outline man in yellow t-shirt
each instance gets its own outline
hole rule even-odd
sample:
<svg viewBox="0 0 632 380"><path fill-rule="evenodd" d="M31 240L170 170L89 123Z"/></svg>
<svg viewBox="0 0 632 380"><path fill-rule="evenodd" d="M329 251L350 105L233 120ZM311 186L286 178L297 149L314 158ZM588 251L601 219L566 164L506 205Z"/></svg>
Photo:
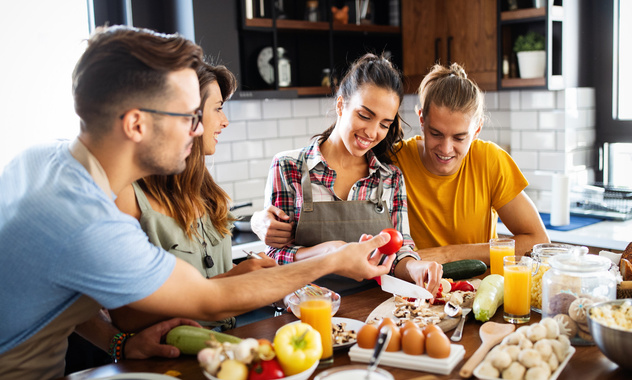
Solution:
<svg viewBox="0 0 632 380"><path fill-rule="evenodd" d="M422 135L403 141L396 154L395 163L403 172L407 191L409 222L412 236L421 257L425 260L432 260L442 263L463 259L479 259L489 264L489 239L496 237L496 223L498 216L513 234L516 242L516 253L521 254L530 250L534 244L548 242L548 236L536 208L523 190L528 184L518 167L507 153L495 144L477 139L483 124L483 101L482 94L476 85L468 79L460 66L454 64L449 68L436 65L422 82L419 91L422 110L418 111Z"/></svg>

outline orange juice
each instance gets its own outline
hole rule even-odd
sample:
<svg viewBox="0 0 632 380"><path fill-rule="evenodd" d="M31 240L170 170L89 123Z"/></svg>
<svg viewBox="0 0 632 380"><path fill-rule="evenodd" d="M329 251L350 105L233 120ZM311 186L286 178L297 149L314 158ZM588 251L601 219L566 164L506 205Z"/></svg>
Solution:
<svg viewBox="0 0 632 380"><path fill-rule="evenodd" d="M530 314L531 300L531 268L527 266L512 265L504 267L504 312L510 314L517 316L524 316Z"/></svg>
<svg viewBox="0 0 632 380"><path fill-rule="evenodd" d="M310 325L320 333L323 347L323 352L320 360L328 359L333 357L332 323L331 315L332 311L331 301L327 299L323 299L315 298L316 299L302 300L300 304L300 309L301 321Z"/></svg>
<svg viewBox="0 0 632 380"><path fill-rule="evenodd" d="M512 246L498 246L490 245L490 270L491 274L496 274L503 275L503 258L507 256L515 255L515 248Z"/></svg>

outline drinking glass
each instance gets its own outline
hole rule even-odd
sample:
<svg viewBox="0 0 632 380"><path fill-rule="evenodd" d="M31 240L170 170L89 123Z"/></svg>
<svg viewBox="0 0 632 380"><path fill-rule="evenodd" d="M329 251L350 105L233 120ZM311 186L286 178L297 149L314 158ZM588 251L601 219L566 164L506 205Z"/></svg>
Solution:
<svg viewBox="0 0 632 380"><path fill-rule="evenodd" d="M331 291L317 293L313 292L303 292L300 296L300 303L299 305L301 321L310 325L320 333L323 351L318 368L322 368L330 366L333 362L332 316Z"/></svg>
<svg viewBox="0 0 632 380"><path fill-rule="evenodd" d="M529 322L530 318L531 304L531 288L533 265L534 261L530 258L525 256L512 256L503 257L504 277L504 308L503 317L505 321L518 324Z"/></svg>
<svg viewBox="0 0 632 380"><path fill-rule="evenodd" d="M490 270L491 274L496 274L503 275L503 258L507 256L511 256L515 255L515 242L513 239L505 238L496 238L490 240Z"/></svg>

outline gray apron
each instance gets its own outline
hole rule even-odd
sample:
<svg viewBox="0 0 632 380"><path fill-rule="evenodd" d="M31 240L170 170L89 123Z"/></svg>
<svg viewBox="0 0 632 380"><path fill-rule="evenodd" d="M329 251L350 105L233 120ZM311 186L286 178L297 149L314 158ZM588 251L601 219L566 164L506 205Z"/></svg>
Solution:
<svg viewBox="0 0 632 380"><path fill-rule="evenodd" d="M381 200L383 192L383 182L380 177L376 199L367 200L333 201L313 202L310 175L305 158L301 156L302 168L302 176L301 183L302 187L303 203L295 234L295 244L308 247L328 241L337 240L348 242L358 242L362 234L376 235L385 228L393 228L393 225L387 203ZM338 275L332 274L320 278L315 283L333 290L342 295L354 293L377 285L371 280L358 281Z"/></svg>

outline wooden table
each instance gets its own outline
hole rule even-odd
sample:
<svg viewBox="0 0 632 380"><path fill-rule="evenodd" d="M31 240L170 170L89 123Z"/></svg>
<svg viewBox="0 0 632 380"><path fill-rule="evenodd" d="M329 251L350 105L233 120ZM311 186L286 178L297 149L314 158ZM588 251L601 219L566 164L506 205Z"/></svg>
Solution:
<svg viewBox="0 0 632 380"><path fill-rule="evenodd" d="M180 372L179 378L186 380L206 380L194 356L185 356L176 359L162 359L126 360L116 364L111 364L76 373L63 378L69 380L93 379L128 372L143 372L164 373L170 370L174 370ZM576 352L558 379L629 379L631 374L626 372L604 356L596 346L576 346ZM440 375L426 376L428 373L385 366L379 366L386 369L398 380L413 379L423 376L424 380L437 379L459 379L458 373L461 367L481 344L478 331L481 323L470 317L464 328L463 338L461 342L466 351L464 359L453 371L449 376ZM356 294L343 297L341 306L336 316L355 319L364 321L374 308L392 295L382 292L380 288L374 288ZM257 322L229 331L232 335L244 338L248 337L265 338L272 341L276 330L283 325L296 320L294 314L287 314ZM351 363L348 354L348 349L335 351L334 366L346 365ZM499 309L492 320L502 323L502 309ZM540 321L540 315L532 312L532 322ZM311 379L321 371L317 369Z"/></svg>

